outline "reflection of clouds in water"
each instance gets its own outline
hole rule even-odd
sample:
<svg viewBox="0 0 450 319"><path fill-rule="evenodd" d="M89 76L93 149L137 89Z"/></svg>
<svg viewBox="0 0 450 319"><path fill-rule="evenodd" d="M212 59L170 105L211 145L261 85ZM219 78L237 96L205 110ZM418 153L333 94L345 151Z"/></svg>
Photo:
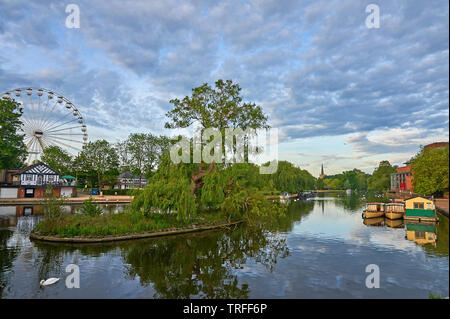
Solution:
<svg viewBox="0 0 450 319"><path fill-rule="evenodd" d="M380 232L378 231L370 234L370 243L380 248L384 248L388 250L396 249L397 250L407 251L413 253L418 253L424 251L413 242L406 240L405 237L406 233L404 229L383 229L385 230Z"/></svg>

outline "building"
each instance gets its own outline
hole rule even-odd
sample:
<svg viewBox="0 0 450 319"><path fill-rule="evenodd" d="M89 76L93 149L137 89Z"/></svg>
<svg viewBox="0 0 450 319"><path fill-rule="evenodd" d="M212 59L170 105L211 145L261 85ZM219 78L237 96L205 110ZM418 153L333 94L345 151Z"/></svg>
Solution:
<svg viewBox="0 0 450 319"><path fill-rule="evenodd" d="M141 183L142 187L143 187L148 184L148 180L143 176L135 175L131 174L128 170L118 176L117 184L113 187L116 189L132 189L139 188L139 183L141 179Z"/></svg>
<svg viewBox="0 0 450 319"><path fill-rule="evenodd" d="M397 172L392 174L391 175L391 190L396 191L408 191L413 192L413 174L410 163L406 161L406 166L401 167L397 168ZM449 146L449 142L435 142L437 143L432 143L424 146L424 152L437 148L444 148Z"/></svg>
<svg viewBox="0 0 450 319"><path fill-rule="evenodd" d="M17 182L18 178L18 177L14 175L16 173L21 170L17 169L3 169L1 170L0 171L0 198L17 198L18 188L18 186L13 184L13 176L14 178L14 182Z"/></svg>
<svg viewBox="0 0 450 319"><path fill-rule="evenodd" d="M449 142L437 142L435 143L429 144L425 146L424 145L424 150L427 151L431 149L438 148L444 148L449 146Z"/></svg>
<svg viewBox="0 0 450 319"><path fill-rule="evenodd" d="M62 197L76 197L76 181L61 178L60 174L42 162L36 164L28 166L20 170L9 170L5 172L2 185L0 185L0 198L41 198L49 196Z"/></svg>
<svg viewBox="0 0 450 319"><path fill-rule="evenodd" d="M326 175L324 173L323 163L322 162L321 169L321 173L319 177L321 179L323 179Z"/></svg>
<svg viewBox="0 0 450 319"><path fill-rule="evenodd" d="M402 167L398 167L396 173L391 174L391 190L398 191L413 191L413 175L411 171L411 167L408 163L404 163L408 165Z"/></svg>

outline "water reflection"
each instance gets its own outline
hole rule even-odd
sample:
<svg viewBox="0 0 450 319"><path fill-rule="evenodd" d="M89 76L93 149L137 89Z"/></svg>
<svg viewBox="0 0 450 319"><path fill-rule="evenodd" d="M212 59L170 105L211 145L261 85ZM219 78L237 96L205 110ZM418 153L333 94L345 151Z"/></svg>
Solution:
<svg viewBox="0 0 450 319"><path fill-rule="evenodd" d="M436 231L436 224L417 223L407 222L406 225L406 237L407 239L415 242L420 245L431 244L436 245L437 236Z"/></svg>
<svg viewBox="0 0 450 319"><path fill-rule="evenodd" d="M367 226L374 226L381 227L385 225L385 218L383 217L378 217L374 218L365 218L363 219L363 223Z"/></svg>
<svg viewBox="0 0 450 319"><path fill-rule="evenodd" d="M8 240L12 237L14 232L8 229L0 229L0 298L2 298L4 288L8 285L8 275L12 269L13 260L17 257L18 253L17 249L11 249L7 248Z"/></svg>
<svg viewBox="0 0 450 319"><path fill-rule="evenodd" d="M138 276L141 284L152 284L156 292L154 298L190 298L194 297L207 298L249 298L249 289L248 285L240 283L234 271L241 268L248 258L252 258L272 270L278 259L286 257L289 253L284 239L269 234L260 227L249 227L243 226L234 231L215 233L186 238L177 238L149 243L136 243L122 250L124 260L128 265L127 274L133 279Z"/></svg>
<svg viewBox="0 0 450 319"><path fill-rule="evenodd" d="M0 211L0 261L0 297L13 298L21 297L42 298L284 298L360 298L413 297L426 298L430 291L440 294L448 294L448 220L442 219L433 232L438 235L434 243L418 245L416 241L407 240L407 231L418 231L398 220L391 221L383 218L362 220L360 211L365 201L352 194L344 198L322 197L306 201L290 201L286 214L266 222L188 235L97 245L73 245L30 242L28 235L41 215L16 216L16 208ZM383 269L390 269L388 276L383 277L380 290L365 289L365 265L376 262ZM79 265L81 272L81 289L66 289L64 285L65 267L71 263ZM62 281L48 289L39 289L39 280L58 276ZM115 213L124 207L111 205L102 208L109 213Z"/></svg>
<svg viewBox="0 0 450 319"><path fill-rule="evenodd" d="M385 220L386 227L387 226L391 228L403 228L404 226L403 219L396 219L392 220L387 218Z"/></svg>

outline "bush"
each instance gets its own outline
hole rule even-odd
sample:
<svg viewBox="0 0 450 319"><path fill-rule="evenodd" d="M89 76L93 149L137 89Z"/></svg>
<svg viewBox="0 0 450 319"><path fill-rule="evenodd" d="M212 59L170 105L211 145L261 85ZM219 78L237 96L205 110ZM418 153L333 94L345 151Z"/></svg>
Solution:
<svg viewBox="0 0 450 319"><path fill-rule="evenodd" d="M101 214L102 213L102 209L96 204L92 202L92 197L88 199L90 200L84 202L80 209L80 211L84 214L91 216L96 216Z"/></svg>
<svg viewBox="0 0 450 319"><path fill-rule="evenodd" d="M44 205L44 217L47 219L60 219L63 215L63 210L62 206L64 205L64 201L53 197L50 197L45 200Z"/></svg>
<svg viewBox="0 0 450 319"><path fill-rule="evenodd" d="M103 195L120 195L135 196L136 194L141 192L141 189L105 189L107 190L103 190Z"/></svg>

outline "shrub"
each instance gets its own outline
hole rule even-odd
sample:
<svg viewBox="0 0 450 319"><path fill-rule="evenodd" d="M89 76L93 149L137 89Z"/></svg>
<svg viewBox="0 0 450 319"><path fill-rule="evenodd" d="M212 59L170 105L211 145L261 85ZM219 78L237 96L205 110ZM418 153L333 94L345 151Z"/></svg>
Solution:
<svg viewBox="0 0 450 319"><path fill-rule="evenodd" d="M91 196L89 199L89 200L84 202L80 209L81 212L86 215L93 216L97 216L101 214L102 212L102 210L97 204L93 203L92 198Z"/></svg>

